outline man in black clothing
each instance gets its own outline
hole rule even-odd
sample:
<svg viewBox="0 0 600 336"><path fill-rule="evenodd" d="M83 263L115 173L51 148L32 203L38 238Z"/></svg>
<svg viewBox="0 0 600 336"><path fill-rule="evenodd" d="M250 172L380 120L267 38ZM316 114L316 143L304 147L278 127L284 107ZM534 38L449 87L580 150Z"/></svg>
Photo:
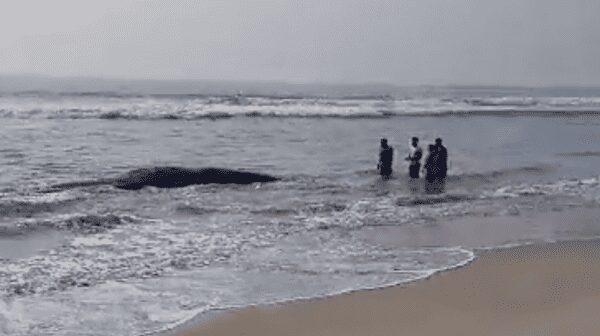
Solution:
<svg viewBox="0 0 600 336"><path fill-rule="evenodd" d="M387 139L383 138L381 140L381 144L379 156L379 161L377 167L379 171L381 176L385 179L387 179L391 176L392 172L393 152L393 148L390 146L388 146Z"/></svg>
<svg viewBox="0 0 600 336"><path fill-rule="evenodd" d="M445 179L447 175L448 165L448 153L446 148L442 144L442 138L436 138L435 143L437 154L436 162L437 166L437 179Z"/></svg>
<svg viewBox="0 0 600 336"><path fill-rule="evenodd" d="M428 154L425 160L424 168L425 172L425 180L429 183L433 183L439 177L438 152L436 146L431 143L428 147Z"/></svg>

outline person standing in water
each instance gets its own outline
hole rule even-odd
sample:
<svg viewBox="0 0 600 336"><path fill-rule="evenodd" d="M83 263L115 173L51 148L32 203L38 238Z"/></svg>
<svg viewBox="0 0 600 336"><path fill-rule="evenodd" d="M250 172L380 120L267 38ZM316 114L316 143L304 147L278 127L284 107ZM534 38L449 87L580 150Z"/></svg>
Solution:
<svg viewBox="0 0 600 336"><path fill-rule="evenodd" d="M436 146L431 143L428 147L428 154L425 160L424 168L425 172L425 180L430 183L435 181L439 175L439 171L438 158L439 158Z"/></svg>
<svg viewBox="0 0 600 336"><path fill-rule="evenodd" d="M381 146L380 145L379 160L377 167L382 178L387 179L391 176L392 172L393 152L393 147L389 146L386 138L382 138L380 142Z"/></svg>
<svg viewBox="0 0 600 336"><path fill-rule="evenodd" d="M407 161L409 161L409 176L412 178L418 179L421 166L420 160L421 160L423 153L422 148L418 145L419 139L416 137L412 137L411 142L411 146L409 155L406 158Z"/></svg>
<svg viewBox="0 0 600 336"><path fill-rule="evenodd" d="M437 157L436 159L438 168L438 172L437 179L441 180L445 179L447 175L448 165L448 153L446 147L442 145L442 138L435 138L435 145L437 153Z"/></svg>
<svg viewBox="0 0 600 336"><path fill-rule="evenodd" d="M424 166L425 174L425 192L428 194L437 194L442 192L442 189L440 188L439 169L439 153L436 146L433 144L428 145L428 154L425 160Z"/></svg>

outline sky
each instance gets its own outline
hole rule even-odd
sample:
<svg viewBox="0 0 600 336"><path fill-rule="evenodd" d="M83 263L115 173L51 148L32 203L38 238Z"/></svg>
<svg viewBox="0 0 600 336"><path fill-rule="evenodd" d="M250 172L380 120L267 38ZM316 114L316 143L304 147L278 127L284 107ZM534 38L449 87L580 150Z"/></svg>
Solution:
<svg viewBox="0 0 600 336"><path fill-rule="evenodd" d="M108 78L282 81L296 83L361 83L382 82L400 85L434 85L465 84L546 86L551 85L600 85L600 0L310 0L194 0L160 1L106 0L0 0L0 74L33 74L59 76L87 76Z"/></svg>

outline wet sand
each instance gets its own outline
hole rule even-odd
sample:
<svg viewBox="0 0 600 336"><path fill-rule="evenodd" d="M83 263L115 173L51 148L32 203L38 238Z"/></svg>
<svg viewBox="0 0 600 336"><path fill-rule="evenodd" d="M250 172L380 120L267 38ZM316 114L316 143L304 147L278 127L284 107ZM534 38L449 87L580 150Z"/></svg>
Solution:
<svg viewBox="0 0 600 336"><path fill-rule="evenodd" d="M600 241L588 241L537 245L481 252L476 260L462 268L437 274L427 279L406 285L382 289L362 291L326 298L246 308L223 313L187 330L178 331L177 336L216 335L259 335L263 336L302 335L344 336L351 335L488 335L597 335L600 328Z"/></svg>

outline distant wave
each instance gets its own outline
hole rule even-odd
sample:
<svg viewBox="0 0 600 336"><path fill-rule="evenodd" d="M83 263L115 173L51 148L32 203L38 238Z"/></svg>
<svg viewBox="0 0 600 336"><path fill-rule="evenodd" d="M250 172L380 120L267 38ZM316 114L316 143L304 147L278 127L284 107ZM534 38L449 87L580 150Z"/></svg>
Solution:
<svg viewBox="0 0 600 336"><path fill-rule="evenodd" d="M559 156L574 157L600 157L600 151L584 151L580 152L572 152L560 153L556 154Z"/></svg>
<svg viewBox="0 0 600 336"><path fill-rule="evenodd" d="M486 116L510 117L523 116L567 116L600 115L600 108L594 109L546 110L541 109L517 110L449 110L427 111L402 111L380 110L368 112L348 112L324 111L317 113L299 110L295 112L279 111L260 111L256 110L245 112L210 111L163 113L157 111L146 114L142 113L118 110L104 112L78 111L71 110L63 111L49 111L33 110L16 112L0 110L0 118L29 119L81 119L126 120L217 120L235 118L306 118L311 119L322 118L359 119L371 119L401 117L453 117Z"/></svg>
<svg viewBox="0 0 600 336"><path fill-rule="evenodd" d="M516 107L519 106L523 107L530 106L534 106L538 104L538 102L536 99L527 97L502 97L500 98L483 98L469 99L465 99L465 102L471 105L476 106L512 106Z"/></svg>
<svg viewBox="0 0 600 336"><path fill-rule="evenodd" d="M78 97L117 98L156 98L161 99L165 98L174 99L201 99L208 98L235 101L244 98L254 99L258 98L269 99L318 99L329 98L343 100L378 100L383 99L394 100L393 96L389 94L346 94L340 95L318 94L280 93L268 93L234 94L182 93L145 93L147 94L132 92L104 91L59 92L43 91L21 91L8 93L0 92L0 97L4 96L13 97L59 97L63 98Z"/></svg>
<svg viewBox="0 0 600 336"><path fill-rule="evenodd" d="M495 116L540 115L567 115L600 114L600 97L471 97L467 98L455 97L433 97L421 96L394 98L387 96L351 96L339 98L321 97L301 97L251 96L233 95L225 96L185 95L153 95L147 96L104 93L81 93L65 96L0 96L0 118L30 119L34 118L51 119L95 119L118 120L195 120L206 119L213 120L238 117L267 118L384 118L399 116L421 116L432 117L484 115Z"/></svg>

